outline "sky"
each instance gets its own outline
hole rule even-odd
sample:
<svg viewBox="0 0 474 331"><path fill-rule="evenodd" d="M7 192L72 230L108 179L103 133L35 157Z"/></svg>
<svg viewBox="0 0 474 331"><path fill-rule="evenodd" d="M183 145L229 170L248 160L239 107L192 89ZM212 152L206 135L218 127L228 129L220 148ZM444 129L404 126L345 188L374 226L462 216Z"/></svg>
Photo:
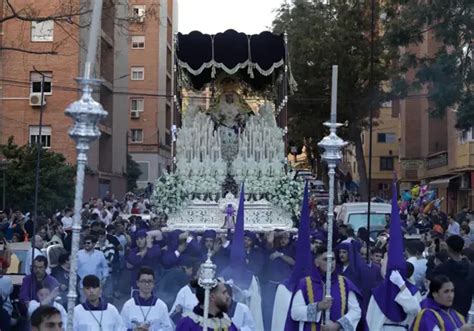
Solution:
<svg viewBox="0 0 474 331"><path fill-rule="evenodd" d="M275 14L273 11L279 7L283 0L178 0L178 31L184 33L188 33L194 30L198 30L204 33L214 34L218 32L222 32L228 29L232 29L249 34L258 33L265 30L269 30Z"/></svg>

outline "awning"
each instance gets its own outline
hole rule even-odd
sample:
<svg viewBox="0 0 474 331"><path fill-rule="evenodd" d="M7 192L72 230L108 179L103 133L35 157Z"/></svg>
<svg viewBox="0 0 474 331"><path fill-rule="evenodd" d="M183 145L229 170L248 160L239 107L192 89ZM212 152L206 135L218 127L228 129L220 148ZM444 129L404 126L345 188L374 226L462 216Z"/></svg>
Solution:
<svg viewBox="0 0 474 331"><path fill-rule="evenodd" d="M438 189L441 188L447 188L452 180L456 178L460 177L460 175L453 175L455 176L446 177L437 179L429 182L429 187L432 188Z"/></svg>
<svg viewBox="0 0 474 331"><path fill-rule="evenodd" d="M266 30L259 34L249 35L232 30L227 31L213 35L206 34L196 31L186 34L178 33L177 50L177 58L178 66L186 71L189 75L189 79L194 88L198 89L215 78L218 71L223 71L230 75L239 72L244 80L255 88L259 89L274 82L275 78L274 71L283 71L286 52L283 34L274 34Z"/></svg>

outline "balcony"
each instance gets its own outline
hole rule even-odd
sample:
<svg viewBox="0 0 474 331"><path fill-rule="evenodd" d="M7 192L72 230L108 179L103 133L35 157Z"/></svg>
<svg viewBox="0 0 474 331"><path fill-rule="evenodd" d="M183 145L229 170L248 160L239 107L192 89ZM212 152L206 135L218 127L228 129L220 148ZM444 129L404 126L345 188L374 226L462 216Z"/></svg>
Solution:
<svg viewBox="0 0 474 331"><path fill-rule="evenodd" d="M441 152L428 156L426 160L426 168L429 169L433 169L442 167L448 165L448 152L444 151L445 152Z"/></svg>

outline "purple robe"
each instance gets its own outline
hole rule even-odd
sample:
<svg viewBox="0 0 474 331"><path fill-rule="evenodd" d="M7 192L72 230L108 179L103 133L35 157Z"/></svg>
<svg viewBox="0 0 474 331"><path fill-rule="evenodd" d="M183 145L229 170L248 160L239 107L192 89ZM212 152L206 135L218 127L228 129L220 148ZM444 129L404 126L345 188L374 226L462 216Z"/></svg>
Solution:
<svg viewBox="0 0 474 331"><path fill-rule="evenodd" d="M264 269L265 277L267 281L273 281L277 283L281 283L289 277L293 268L293 267L286 262L280 258L276 258L273 260L270 259L270 255L278 251L289 257L295 258L295 251L294 247L292 243L287 245L287 246L269 250L266 250L267 257L266 255L267 262Z"/></svg>
<svg viewBox="0 0 474 331"><path fill-rule="evenodd" d="M378 287L384 280L381 274L381 268L379 265L372 263L368 264L370 265L366 265L363 271L364 279L361 290L363 299L363 310L366 311L368 307L371 295L373 289Z"/></svg>
<svg viewBox="0 0 474 331"><path fill-rule="evenodd" d="M413 324L410 329L412 331L416 331L433 330L434 327L437 326L442 330L447 331L454 331L460 328L465 323L464 318L460 313L451 308L442 307L431 298L427 298L421 302L422 310L418 314ZM441 328L439 319L442 319L444 324L444 328L445 329Z"/></svg>
<svg viewBox="0 0 474 331"><path fill-rule="evenodd" d="M333 299L330 311L330 320L335 322L347 313L349 292L351 291L356 294L360 304L361 299L359 291L350 280L334 272L331 278L331 296ZM322 301L325 290L325 284L322 276L319 270L315 270L313 276L304 278L300 280L294 292L295 294L300 289L307 304L308 304ZM295 321L291 318L291 309L290 307L285 326L285 331L299 331L299 322ZM305 322L303 331L312 331L311 324L316 324L316 330L321 330L321 323L311 322ZM308 296L310 292L307 286L307 278L311 280L313 300L311 303ZM344 284L344 291L340 285L341 280ZM342 307L342 300L345 300L345 308Z"/></svg>
<svg viewBox="0 0 474 331"><path fill-rule="evenodd" d="M176 327L176 331L201 331L204 329L190 317L186 316L179 321ZM211 329L214 331L238 331L237 327L232 323L231 323L230 327L229 327L225 329ZM201 317L203 314L202 310L203 309L198 306L196 306L193 312ZM211 330L210 325L207 330ZM209 315L210 318L214 316ZM215 316L218 317L222 317L220 316Z"/></svg>
<svg viewBox="0 0 474 331"><path fill-rule="evenodd" d="M248 251L246 251L246 261L248 269L255 275L260 275L262 271L264 264L265 259L263 251L258 247L253 247Z"/></svg>
<svg viewBox="0 0 474 331"><path fill-rule="evenodd" d="M155 270L156 270L159 265L159 259L161 255L161 250L159 246L155 245L147 249L147 252L144 257L138 256L139 250L138 248L132 248L129 252L127 258L127 262L133 266L133 268L131 271L131 284L133 288L136 288L136 281L138 270L143 266L147 266Z"/></svg>
<svg viewBox="0 0 474 331"><path fill-rule="evenodd" d="M46 274L42 281L37 281L35 275L28 275L23 278L22 284L20 290L19 297L20 303L25 304L30 301L33 300L39 301L37 294L37 289L41 282L42 287L47 287L51 290L60 286L59 282L55 278L51 276Z"/></svg>

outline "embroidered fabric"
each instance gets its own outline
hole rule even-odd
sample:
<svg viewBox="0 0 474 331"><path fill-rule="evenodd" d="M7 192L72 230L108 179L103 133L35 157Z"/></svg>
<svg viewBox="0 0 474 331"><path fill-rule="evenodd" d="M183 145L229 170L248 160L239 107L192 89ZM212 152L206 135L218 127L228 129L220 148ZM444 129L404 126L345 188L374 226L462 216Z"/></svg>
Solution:
<svg viewBox="0 0 474 331"><path fill-rule="evenodd" d="M317 316L318 312L317 303L312 303L307 306L307 317L308 321L315 322L317 322Z"/></svg>
<svg viewBox="0 0 474 331"><path fill-rule="evenodd" d="M208 321L208 328L215 330L213 329L218 329L229 328L232 324L232 322L228 315L224 313L222 318L214 317L209 317L207 323ZM203 316L198 315L193 312L189 312L191 313L187 313L183 314L184 317L188 317L192 319L197 324L202 327L204 326L204 320Z"/></svg>
<svg viewBox="0 0 474 331"><path fill-rule="evenodd" d="M342 327L344 331L354 331L354 329L352 325L349 320L345 317L343 317L337 321Z"/></svg>

